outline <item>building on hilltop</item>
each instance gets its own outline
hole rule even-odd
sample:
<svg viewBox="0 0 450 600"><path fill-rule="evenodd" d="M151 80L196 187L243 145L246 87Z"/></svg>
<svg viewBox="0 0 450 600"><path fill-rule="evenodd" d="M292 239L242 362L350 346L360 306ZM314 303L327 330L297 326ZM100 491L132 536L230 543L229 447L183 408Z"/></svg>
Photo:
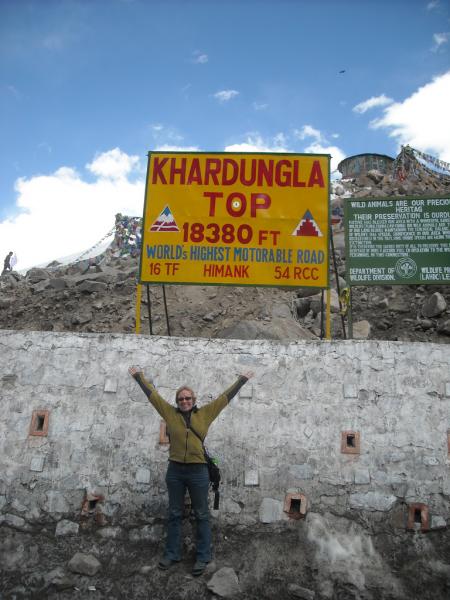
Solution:
<svg viewBox="0 0 450 600"><path fill-rule="evenodd" d="M338 166L338 170L342 175L343 179L358 177L362 175L366 175L369 171L375 169L384 174L389 173L394 162L393 158L386 155L371 153L365 153L348 157L341 161Z"/></svg>
<svg viewBox="0 0 450 600"><path fill-rule="evenodd" d="M431 155L427 154L408 145L404 145L395 159L386 155L371 153L359 154L348 157L341 161L338 166L338 170L342 175L342 180L360 177L368 174L369 171L376 170L384 175L391 174L393 179L400 181L413 177L430 176L439 181L445 183L450 183L450 164Z"/></svg>

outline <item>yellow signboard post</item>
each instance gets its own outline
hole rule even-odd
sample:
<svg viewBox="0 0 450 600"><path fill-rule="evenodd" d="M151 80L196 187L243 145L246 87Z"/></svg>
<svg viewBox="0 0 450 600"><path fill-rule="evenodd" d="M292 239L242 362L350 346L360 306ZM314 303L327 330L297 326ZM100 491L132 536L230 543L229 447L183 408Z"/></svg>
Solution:
<svg viewBox="0 0 450 600"><path fill-rule="evenodd" d="M140 268L140 283L153 283L312 287L327 288L329 283L328 267L329 231L329 155L248 153L244 154L210 153L150 152L148 161Z"/></svg>

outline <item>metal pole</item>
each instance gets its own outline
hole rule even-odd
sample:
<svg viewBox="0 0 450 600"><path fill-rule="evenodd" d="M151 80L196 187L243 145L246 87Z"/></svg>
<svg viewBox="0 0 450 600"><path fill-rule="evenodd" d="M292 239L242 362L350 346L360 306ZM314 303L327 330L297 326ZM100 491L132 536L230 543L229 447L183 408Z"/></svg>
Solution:
<svg viewBox="0 0 450 600"><path fill-rule="evenodd" d="M168 336L171 336L169 320L167 305L165 289L165 287L166 286L162 285L163 295L164 304L165 312L166 319L167 331Z"/></svg>
<svg viewBox="0 0 450 600"><path fill-rule="evenodd" d="M352 309L352 288L353 287L349 286L349 296L348 317L348 329L349 339L353 339L353 330Z"/></svg>
<svg viewBox="0 0 450 600"><path fill-rule="evenodd" d="M326 288L326 312L325 335L325 339L330 340L331 340L331 292L330 288Z"/></svg>
<svg viewBox="0 0 450 600"><path fill-rule="evenodd" d="M138 282L136 292L136 300L135 329L135 333L138 334L140 333L140 321L141 303L141 299L142 291L141 286Z"/></svg>
<svg viewBox="0 0 450 600"><path fill-rule="evenodd" d="M324 318L323 320L324 314L324 291L322 288L321 293L321 311L320 330L320 339L323 339L323 324Z"/></svg>
<svg viewBox="0 0 450 600"><path fill-rule="evenodd" d="M340 291L339 277L338 275L336 257L334 243L332 228L330 228L330 240L332 252L333 262L335 275L336 285L339 301L339 306L341 318L341 322L343 331L343 335L344 339L347 339L346 335L345 320L344 316L342 313L342 307Z"/></svg>
<svg viewBox="0 0 450 600"><path fill-rule="evenodd" d="M149 327L150 335L153 335L152 326L152 320L151 307L151 303L149 286L148 283L146 287L147 295L147 305L148 309Z"/></svg>

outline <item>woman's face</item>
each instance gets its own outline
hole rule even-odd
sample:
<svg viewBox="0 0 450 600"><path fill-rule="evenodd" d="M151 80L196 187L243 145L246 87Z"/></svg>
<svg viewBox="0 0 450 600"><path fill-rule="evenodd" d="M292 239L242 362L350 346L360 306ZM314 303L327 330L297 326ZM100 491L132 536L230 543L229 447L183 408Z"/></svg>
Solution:
<svg viewBox="0 0 450 600"><path fill-rule="evenodd" d="M181 412L189 412L193 407L194 403L194 399L190 390L186 389L183 389L179 391L177 398L177 405Z"/></svg>

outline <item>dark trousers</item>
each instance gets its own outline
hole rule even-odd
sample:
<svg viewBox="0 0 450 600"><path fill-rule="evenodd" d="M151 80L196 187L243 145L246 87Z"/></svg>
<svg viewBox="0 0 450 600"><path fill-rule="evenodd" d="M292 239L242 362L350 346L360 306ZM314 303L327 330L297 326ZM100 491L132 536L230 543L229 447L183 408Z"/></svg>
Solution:
<svg viewBox="0 0 450 600"><path fill-rule="evenodd" d="M209 479L207 464L184 464L170 461L166 476L166 481L169 497L168 526L165 555L169 559L177 561L181 559L181 546L182 520L184 509L185 490L188 489L196 521L196 557L198 561L207 562L211 561L211 533L209 519L208 499Z"/></svg>

